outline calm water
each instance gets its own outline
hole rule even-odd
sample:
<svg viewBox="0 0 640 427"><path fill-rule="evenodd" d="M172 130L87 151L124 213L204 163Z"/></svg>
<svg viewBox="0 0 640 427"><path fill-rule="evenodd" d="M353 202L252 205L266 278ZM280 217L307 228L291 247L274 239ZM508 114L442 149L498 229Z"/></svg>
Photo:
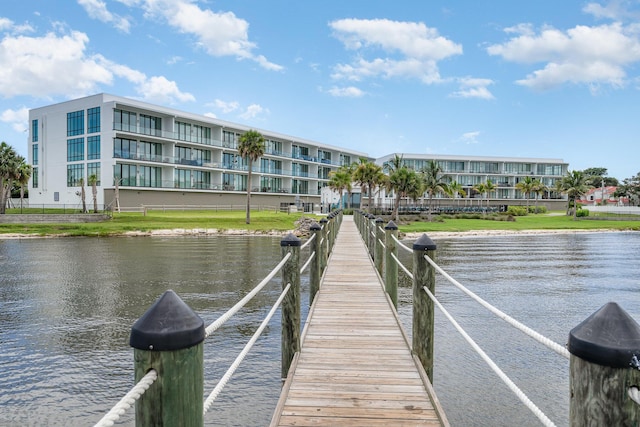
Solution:
<svg viewBox="0 0 640 427"><path fill-rule="evenodd" d="M79 426L95 424L133 385L132 351L128 344L131 325L166 289L173 289L209 324L252 289L280 260L279 238L219 236L215 237L67 239L0 240L0 426L54 425ZM640 320L640 233L608 233L548 236L438 239L438 262L457 279L490 302L558 343L566 344L568 331L609 301L616 301L635 318ZM448 284L439 280L436 292L444 305L498 364L558 426L568 426L568 362L514 330ZM434 386L453 426L490 426L539 425L538 421L508 390L438 312ZM280 391L280 320L276 317L205 417L206 426L256 426L268 424ZM211 391L276 300L281 286L278 277L251 303L205 343L205 394ZM401 313L407 329L410 325L409 286L400 289ZM127 412L119 425L133 425L133 410ZM303 295L307 295L307 283L303 278ZM303 296L304 316L308 302Z"/></svg>

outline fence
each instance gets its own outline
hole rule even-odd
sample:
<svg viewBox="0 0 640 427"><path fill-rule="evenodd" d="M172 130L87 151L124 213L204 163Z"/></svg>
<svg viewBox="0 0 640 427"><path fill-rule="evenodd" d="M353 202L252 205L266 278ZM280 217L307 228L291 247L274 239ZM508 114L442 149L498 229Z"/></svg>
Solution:
<svg viewBox="0 0 640 427"><path fill-rule="evenodd" d="M469 344L518 398L524 403L545 427L555 425L503 372L460 326L435 297L435 278L437 272L460 290L500 318L561 356L570 360L570 425L574 427L587 425L602 426L640 426L640 326L615 303L608 303L569 332L568 350L529 328L488 303L455 280L435 262L436 244L425 234L417 239L410 248L398 240L398 228L392 221L382 228L383 219L358 211L354 213L358 228L380 274L384 278L385 288L393 302L397 306L398 267L413 281L413 294L412 341L413 351L422 363L430 379L433 380L434 312L436 305ZM402 264L398 257L398 248L413 254L413 265L411 270Z"/></svg>
<svg viewBox="0 0 640 427"><path fill-rule="evenodd" d="M290 233L280 241L282 260L255 288L218 319L205 328L203 320L171 290L166 291L134 324L131 330L130 344L134 349L134 368L136 385L94 426L112 426L126 410L135 405L136 427L163 425L203 426L204 417L277 311L281 306L282 338L282 350L281 375L285 378L295 353L300 350L301 313L300 276L308 270L310 285L310 305L319 288L321 274L325 268L342 218L341 212L337 211L310 226L311 237L304 242ZM215 332L264 288L280 272L282 276L282 292L266 317L215 387L204 400L204 353L203 346L204 340ZM301 267L301 251L307 248L310 252L306 261Z"/></svg>

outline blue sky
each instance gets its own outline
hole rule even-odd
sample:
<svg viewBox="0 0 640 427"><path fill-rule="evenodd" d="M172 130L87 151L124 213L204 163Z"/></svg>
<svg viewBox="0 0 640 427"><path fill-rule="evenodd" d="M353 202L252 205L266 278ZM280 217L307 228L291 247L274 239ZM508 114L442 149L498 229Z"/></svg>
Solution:
<svg viewBox="0 0 640 427"><path fill-rule="evenodd" d="M28 109L103 91L328 144L347 147L378 157L395 152L491 156L562 158L571 168L606 167L610 175L622 180L640 173L640 1L509 0L483 1L406 1L158 0L3 0L0 12L0 137L26 156Z"/></svg>

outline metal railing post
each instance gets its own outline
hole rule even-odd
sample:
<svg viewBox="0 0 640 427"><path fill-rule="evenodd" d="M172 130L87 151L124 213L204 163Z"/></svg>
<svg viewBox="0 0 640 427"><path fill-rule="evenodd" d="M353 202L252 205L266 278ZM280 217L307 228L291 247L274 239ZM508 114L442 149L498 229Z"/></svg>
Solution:
<svg viewBox="0 0 640 427"><path fill-rule="evenodd" d="M436 244L424 233L413 245L413 298L412 345L413 351L421 362L429 379L433 384L433 360L434 338L434 303L422 288L426 286L435 296L435 269L426 261L425 256L435 260Z"/></svg>
<svg viewBox="0 0 640 427"><path fill-rule="evenodd" d="M287 377L289 369L295 353L299 352L301 347L300 336L301 315L300 292L300 252L301 240L290 233L280 241L282 258L289 253L292 255L282 268L282 286L283 290L288 284L292 285L289 291L283 300L281 312L282 330L282 340L281 344L282 348L281 373L283 379Z"/></svg>
<svg viewBox="0 0 640 427"><path fill-rule="evenodd" d="M375 245L374 256L374 264L379 274L382 275L383 273L383 259L384 261L383 252L383 248L382 241L384 237L384 232L382 229L382 225L383 221L382 218L377 218L375 221L375 227L374 234L375 234L374 241Z"/></svg>
<svg viewBox="0 0 640 427"><path fill-rule="evenodd" d="M570 359L570 427L591 425L604 426L640 426L640 359L640 325L615 303L611 301L573 329L569 333L568 349L571 354Z"/></svg>
<svg viewBox="0 0 640 427"><path fill-rule="evenodd" d="M132 326L130 344L134 349L135 383L139 382L151 369L156 369L159 379L135 402L135 411L136 427L148 427L160 425L178 425L200 427L204 425L203 406L204 384L203 355L203 343L205 336L204 321L196 314L173 291L168 290Z"/></svg>
<svg viewBox="0 0 640 427"><path fill-rule="evenodd" d="M321 234L322 227L317 222L313 222L310 226L310 231L312 232L315 239L313 244L311 253L315 253L315 254L311 261L310 268L310 289L309 306L313 303L315 296L319 290L320 286L320 280L321 274L320 270L321 260L321 244L322 232Z"/></svg>

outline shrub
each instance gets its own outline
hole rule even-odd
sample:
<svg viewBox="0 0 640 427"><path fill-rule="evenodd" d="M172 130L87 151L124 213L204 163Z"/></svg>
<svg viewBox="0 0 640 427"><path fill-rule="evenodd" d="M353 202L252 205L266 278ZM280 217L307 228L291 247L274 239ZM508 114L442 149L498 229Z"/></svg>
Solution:
<svg viewBox="0 0 640 427"><path fill-rule="evenodd" d="M524 206L509 206L507 210L507 214L511 216L526 216L527 214L527 208Z"/></svg>
<svg viewBox="0 0 640 427"><path fill-rule="evenodd" d="M589 215L589 210L587 209L578 209L576 213L576 217L588 217Z"/></svg>

